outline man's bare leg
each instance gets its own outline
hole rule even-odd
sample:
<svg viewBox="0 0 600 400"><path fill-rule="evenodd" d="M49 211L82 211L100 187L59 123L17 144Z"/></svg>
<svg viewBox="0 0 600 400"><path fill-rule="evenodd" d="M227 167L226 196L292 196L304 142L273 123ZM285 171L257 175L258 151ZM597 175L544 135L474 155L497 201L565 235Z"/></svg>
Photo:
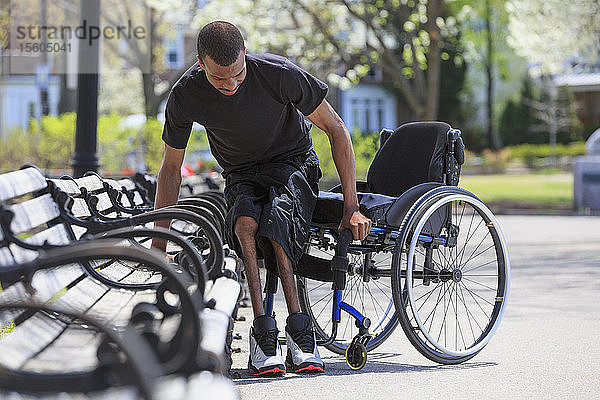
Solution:
<svg viewBox="0 0 600 400"><path fill-rule="evenodd" d="M288 371L298 373L320 373L324 372L324 364L320 357L319 353L316 346L316 337L312 330L312 323L311 319L308 315L300 313L299 301L291 261L281 246L277 243L271 240L277 260L278 269L287 305L289 315L286 321L285 333L286 331L287 355L286 362L288 365Z"/></svg>
<svg viewBox="0 0 600 400"><path fill-rule="evenodd" d="M292 267L291 262L287 254L280 244L272 240L271 241L275 253L279 274L288 310L289 315L300 312L299 300Z"/></svg>
<svg viewBox="0 0 600 400"><path fill-rule="evenodd" d="M258 229L258 224L256 220L251 217L243 216L237 218L235 225L234 230L242 249L243 256L246 275L254 316L255 318L264 314L261 286L258 264L255 236Z"/></svg>

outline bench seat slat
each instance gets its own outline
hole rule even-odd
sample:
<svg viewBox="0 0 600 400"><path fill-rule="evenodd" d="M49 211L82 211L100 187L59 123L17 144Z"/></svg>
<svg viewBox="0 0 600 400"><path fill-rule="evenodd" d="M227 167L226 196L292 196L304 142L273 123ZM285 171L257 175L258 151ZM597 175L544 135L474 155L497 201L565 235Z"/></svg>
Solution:
<svg viewBox="0 0 600 400"><path fill-rule="evenodd" d="M31 280L31 285L35 290L35 294L29 294L22 283L12 285L0 292L0 301L7 301L22 300L33 301L43 303L49 300L79 278L83 273L82 266L75 264L70 264L56 268L37 271L33 276Z"/></svg>
<svg viewBox="0 0 600 400"><path fill-rule="evenodd" d="M4 335L0 343L0 349L3 364L10 368L16 369L20 369L28 359L32 357L49 344L65 329L66 325L62 322L56 319L49 318L48 316L37 313L16 327L11 333Z"/></svg>
<svg viewBox="0 0 600 400"><path fill-rule="evenodd" d="M98 362L96 355L96 350L100 344L101 338L95 331L89 330L79 326L70 325L60 334L56 340L34 357L26 361L22 367L25 370L33 371L56 372L64 373L67 372L88 371L97 366Z"/></svg>

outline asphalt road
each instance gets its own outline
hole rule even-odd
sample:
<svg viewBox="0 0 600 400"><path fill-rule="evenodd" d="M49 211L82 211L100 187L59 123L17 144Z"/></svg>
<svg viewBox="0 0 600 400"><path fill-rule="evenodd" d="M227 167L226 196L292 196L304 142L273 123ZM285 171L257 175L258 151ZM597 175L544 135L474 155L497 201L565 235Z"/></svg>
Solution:
<svg viewBox="0 0 600 400"><path fill-rule="evenodd" d="M505 314L499 329L488 345L472 360L457 366L445 366L432 363L414 350L399 327L385 343L369 355L368 364L360 371L350 371L342 357L321 349L327 370L325 374L307 377L291 374L275 379L249 377L245 369L248 357L248 329L252 316L249 308L240 310L246 321L236 323L235 332L242 336L233 343L241 350L234 355L233 376L241 399L350 399L479 399L483 398L554 399L599 399L600 393L600 217L528 216L499 216L508 243L512 268L511 290ZM276 310L279 328L283 329L286 315L283 298L279 295Z"/></svg>

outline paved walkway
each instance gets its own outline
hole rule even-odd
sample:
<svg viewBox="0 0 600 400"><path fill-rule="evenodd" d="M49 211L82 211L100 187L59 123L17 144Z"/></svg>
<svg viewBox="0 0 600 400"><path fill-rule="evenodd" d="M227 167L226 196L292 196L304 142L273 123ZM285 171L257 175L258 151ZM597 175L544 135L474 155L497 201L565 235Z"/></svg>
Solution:
<svg viewBox="0 0 600 400"><path fill-rule="evenodd" d="M499 220L509 243L512 267L511 293L506 313L498 331L486 348L472 360L459 366L442 366L430 362L412 348L399 327L383 345L372 353L365 368L356 372L349 369L342 357L322 349L327 368L326 374L309 377L290 374L278 379L257 379L248 376L245 370L248 356L248 328L252 317L249 309L241 309L247 321L237 322L235 330L242 338L234 341L234 346L242 350L234 355L234 380L243 400L260 399L363 399L479 399L483 398L588 399L600 398L600 264L600 217L499 216ZM286 314L282 297L279 297L277 312L280 329L284 326Z"/></svg>

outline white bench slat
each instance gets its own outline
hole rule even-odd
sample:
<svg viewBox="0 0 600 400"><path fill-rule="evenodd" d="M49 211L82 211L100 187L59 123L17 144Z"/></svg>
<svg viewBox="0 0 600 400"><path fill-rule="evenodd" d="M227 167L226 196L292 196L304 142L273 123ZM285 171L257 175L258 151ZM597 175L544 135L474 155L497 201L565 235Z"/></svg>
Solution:
<svg viewBox="0 0 600 400"><path fill-rule="evenodd" d="M4 247L0 248L0 267L14 264L14 260L12 255L8 248Z"/></svg>
<svg viewBox="0 0 600 400"><path fill-rule="evenodd" d="M97 349L100 344L101 338L96 332L80 327L68 326L64 332L62 332L54 342L34 357L29 359L23 364L22 369L30 371L39 371L61 373L69 372L88 371L97 366L98 362L96 355Z"/></svg>
<svg viewBox="0 0 600 400"><path fill-rule="evenodd" d="M74 180L80 188L86 188L90 192L104 189L103 182L98 176L94 175L91 175L83 177L74 179Z"/></svg>
<svg viewBox="0 0 600 400"><path fill-rule="evenodd" d="M36 302L43 303L49 300L83 274L84 272L81 266L76 264L71 264L51 269L37 271L33 276L31 282L31 286L35 289L35 293L32 295L28 293L22 283L17 283L12 285L0 292L0 300L4 301L19 300L32 300Z"/></svg>
<svg viewBox="0 0 600 400"><path fill-rule="evenodd" d="M42 245L46 242L51 245L64 245L68 244L73 240L68 232L66 227L62 224L58 224L44 230L26 239L25 241L32 244L37 245Z"/></svg>
<svg viewBox="0 0 600 400"><path fill-rule="evenodd" d="M15 171L0 175L0 201L4 201L43 189L47 186L45 178L37 168L26 168L26 169Z"/></svg>
<svg viewBox="0 0 600 400"><path fill-rule="evenodd" d="M7 207L10 210L15 214L11 223L11 231L16 234L22 233L46 223L52 220L60 215L58 207L49 193L44 195L18 204L11 205Z"/></svg>
<svg viewBox="0 0 600 400"><path fill-rule="evenodd" d="M123 187L128 190L137 190L137 188L135 184L132 180L128 179L121 179L115 182L121 187Z"/></svg>
<svg viewBox="0 0 600 400"><path fill-rule="evenodd" d="M221 277L216 280L209 291L206 295L206 299L214 299L216 303L215 309L223 312L228 315L232 315L236 305L241 288L239 283L231 278Z"/></svg>
<svg viewBox="0 0 600 400"><path fill-rule="evenodd" d="M90 209L84 199L80 198L73 198L73 204L71 209L71 213L76 217L84 219L90 217L91 215Z"/></svg>
<svg viewBox="0 0 600 400"><path fill-rule="evenodd" d="M104 179L104 182L111 186L114 189L122 193L120 200L121 205L125 207L132 207L132 205L129 200L127 196L121 192L122 188L122 185L118 184L120 183L113 179Z"/></svg>
<svg viewBox="0 0 600 400"><path fill-rule="evenodd" d="M200 313L200 317L202 325L202 340L200 345L203 350L208 351L216 355L221 356L224 354L226 346L226 339L231 317L223 312L217 310L205 309Z"/></svg>
<svg viewBox="0 0 600 400"><path fill-rule="evenodd" d="M19 325L9 334L5 334L0 342L0 354L2 354L2 363L10 368L16 369L20 369L28 359L50 343L63 331L66 325L58 320L49 318L38 313L29 318Z"/></svg>
<svg viewBox="0 0 600 400"><path fill-rule="evenodd" d="M113 205L111 200L107 192L103 192L95 195L96 198L98 198L97 209L99 211L102 213L107 210L113 208ZM116 213L114 216L116 217Z"/></svg>
<svg viewBox="0 0 600 400"><path fill-rule="evenodd" d="M76 182L75 182L71 179L50 179L56 186L64 192L70 195L78 195L81 193L79 187Z"/></svg>

